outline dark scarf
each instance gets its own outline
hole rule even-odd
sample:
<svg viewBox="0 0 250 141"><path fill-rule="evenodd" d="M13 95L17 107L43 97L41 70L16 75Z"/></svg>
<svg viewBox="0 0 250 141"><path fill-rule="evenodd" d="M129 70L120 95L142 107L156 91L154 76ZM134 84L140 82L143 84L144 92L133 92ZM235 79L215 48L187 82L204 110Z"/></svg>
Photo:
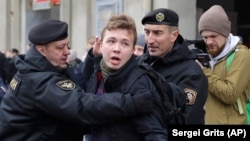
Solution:
<svg viewBox="0 0 250 141"><path fill-rule="evenodd" d="M102 72L102 77L103 75L104 80L106 80L108 76L116 71L117 70L113 70L109 68L108 67L105 63L104 64L103 58L100 63L100 67Z"/></svg>

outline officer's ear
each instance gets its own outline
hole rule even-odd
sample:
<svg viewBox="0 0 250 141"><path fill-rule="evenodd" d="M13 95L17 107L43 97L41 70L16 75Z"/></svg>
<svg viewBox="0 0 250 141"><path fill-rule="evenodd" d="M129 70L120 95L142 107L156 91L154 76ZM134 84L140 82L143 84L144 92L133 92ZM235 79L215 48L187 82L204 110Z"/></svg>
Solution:
<svg viewBox="0 0 250 141"><path fill-rule="evenodd" d="M45 46L43 45L36 45L36 49L44 56L45 56Z"/></svg>
<svg viewBox="0 0 250 141"><path fill-rule="evenodd" d="M179 35L179 30L177 29L171 32L171 42L174 43L178 37Z"/></svg>

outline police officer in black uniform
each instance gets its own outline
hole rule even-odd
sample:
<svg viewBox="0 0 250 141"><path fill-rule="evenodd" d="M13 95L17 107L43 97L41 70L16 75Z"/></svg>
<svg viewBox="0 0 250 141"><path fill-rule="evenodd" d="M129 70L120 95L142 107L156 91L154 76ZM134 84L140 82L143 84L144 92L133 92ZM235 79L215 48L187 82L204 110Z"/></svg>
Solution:
<svg viewBox="0 0 250 141"><path fill-rule="evenodd" d="M195 56L189 49L185 43L183 37L179 33L178 25L179 19L178 14L174 11L170 9L160 8L148 13L141 21L144 26L144 30L146 35L146 43L147 49L146 53L142 55L139 59L149 64L157 71L162 75L170 82L175 84L179 88L186 93L187 97L187 106L186 113L188 117L186 124L204 124L204 117L205 113L204 106L207 96L208 92L208 82L207 78L202 71L199 66L195 61Z"/></svg>
<svg viewBox="0 0 250 141"><path fill-rule="evenodd" d="M68 46L69 42L68 35L68 27L67 23L57 20L48 20L32 28L29 33L28 38L33 45L25 55L20 55L16 58L15 63L17 68L17 72L10 83L10 87L2 100L0 111L0 141L36 141L40 140L67 141L82 141L83 135L88 128L88 124L103 124L112 122L115 120L121 120L130 117L136 116L140 114L150 112L152 105L151 94L146 93L142 90L135 94L129 94L111 93L98 96L90 93L86 93L78 86L73 82L71 73L66 61L69 51Z"/></svg>

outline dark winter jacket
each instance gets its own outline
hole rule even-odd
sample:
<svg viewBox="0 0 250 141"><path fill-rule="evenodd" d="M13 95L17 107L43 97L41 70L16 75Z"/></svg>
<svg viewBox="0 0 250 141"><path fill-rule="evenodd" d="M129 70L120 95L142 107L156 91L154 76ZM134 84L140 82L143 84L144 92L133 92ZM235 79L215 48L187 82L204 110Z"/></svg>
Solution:
<svg viewBox="0 0 250 141"><path fill-rule="evenodd" d="M0 53L0 103L1 101L1 100L5 93L7 89L7 82L6 84L7 80L7 74L5 68L6 70L7 64L7 60L4 54L2 53Z"/></svg>
<svg viewBox="0 0 250 141"><path fill-rule="evenodd" d="M187 94L188 101L187 105L187 109L188 119L187 124L204 124L205 113L204 106L208 93L208 81L201 68L195 61L195 57L194 55L184 42L183 38L179 34L179 36L175 42L173 49L162 58L156 58L149 56L148 51L140 57L140 62L145 62L149 64L158 72L163 76L170 82L173 83Z"/></svg>
<svg viewBox="0 0 250 141"><path fill-rule="evenodd" d="M115 122L111 124L107 124L99 127L100 128L104 127L105 134L107 134L109 141L167 141L167 133L166 126L164 120L162 116L162 105L160 97L153 83L147 75L144 75L135 81L136 82L129 82L129 77L138 66L138 63L134 55L125 65L114 73L108 76L104 83L104 92L126 92L135 93L139 90L145 89L147 91L153 93L154 97L154 101L155 105L152 113L144 116L138 117L134 119L126 120L119 122ZM97 75L100 70L99 64L100 58L95 61L95 69L90 81L89 82L87 87L87 91L93 93L97 91L98 85L98 75ZM130 83L134 83L129 89L128 86ZM89 68L84 68L87 69Z"/></svg>
<svg viewBox="0 0 250 141"><path fill-rule="evenodd" d="M125 94L115 93L105 94L101 96L97 96L93 94L84 92L81 88L71 81L70 73L68 73L68 69L64 70L59 70L50 64L35 48L31 48L26 55L17 57L15 62L18 71L10 83L10 87L2 100L0 108L0 140L5 141L82 141L83 135L88 128L88 124L103 124L112 122L130 117L137 116L138 114L150 112L152 108L152 95L144 91L139 91L138 94Z"/></svg>

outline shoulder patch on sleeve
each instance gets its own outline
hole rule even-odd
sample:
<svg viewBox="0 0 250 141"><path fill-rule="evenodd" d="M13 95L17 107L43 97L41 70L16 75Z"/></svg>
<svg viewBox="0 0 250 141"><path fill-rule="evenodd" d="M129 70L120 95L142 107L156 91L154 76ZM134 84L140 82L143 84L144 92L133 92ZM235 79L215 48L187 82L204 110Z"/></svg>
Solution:
<svg viewBox="0 0 250 141"><path fill-rule="evenodd" d="M17 95L18 90L22 81L21 79L15 76L14 76L10 82L9 84L9 88L12 90L14 95Z"/></svg>
<svg viewBox="0 0 250 141"><path fill-rule="evenodd" d="M62 80L64 81L60 81L56 83L57 86L64 90L70 90L75 89L75 85L76 87L75 83L71 82L73 81L67 80Z"/></svg>
<svg viewBox="0 0 250 141"><path fill-rule="evenodd" d="M187 95L187 105L193 105L195 103L197 95L197 92L191 89L187 88L184 89L184 90Z"/></svg>

